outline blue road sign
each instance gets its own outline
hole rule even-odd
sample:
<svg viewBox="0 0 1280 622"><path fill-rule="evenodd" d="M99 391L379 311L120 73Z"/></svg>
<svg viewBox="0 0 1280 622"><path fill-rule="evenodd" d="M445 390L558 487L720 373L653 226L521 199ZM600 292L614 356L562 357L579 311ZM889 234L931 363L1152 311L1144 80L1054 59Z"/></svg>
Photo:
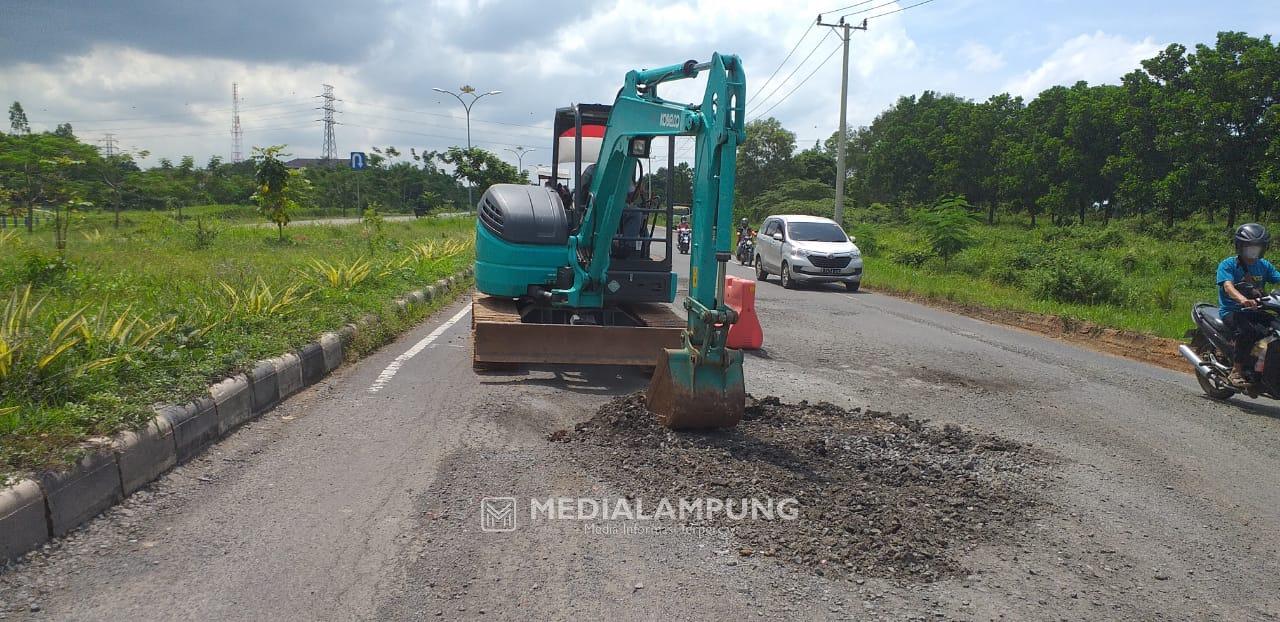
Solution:
<svg viewBox="0 0 1280 622"><path fill-rule="evenodd" d="M361 170L366 168L367 159L365 152L350 152L350 167L354 170Z"/></svg>

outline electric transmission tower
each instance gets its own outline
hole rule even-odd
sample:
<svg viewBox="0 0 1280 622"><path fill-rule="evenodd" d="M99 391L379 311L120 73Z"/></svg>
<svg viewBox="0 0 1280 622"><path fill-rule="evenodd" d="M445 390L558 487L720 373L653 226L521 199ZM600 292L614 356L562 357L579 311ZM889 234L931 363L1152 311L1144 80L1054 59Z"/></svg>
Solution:
<svg viewBox="0 0 1280 622"><path fill-rule="evenodd" d="M323 94L316 97L322 98L322 106L317 109L325 112L322 120L324 124L324 141L322 151L322 159L328 161L336 159L337 151L334 127L337 123L334 117L336 111L335 105L336 100L333 85L323 84Z"/></svg>
<svg viewBox="0 0 1280 622"><path fill-rule="evenodd" d="M233 118L231 132L233 140L232 163L238 163L243 159L242 152L242 130L240 122L239 109L240 100L238 94L238 84L233 82Z"/></svg>
<svg viewBox="0 0 1280 622"><path fill-rule="evenodd" d="M102 146L102 155L107 158L113 157L116 153L116 147L117 141L114 134L107 132L99 142Z"/></svg>

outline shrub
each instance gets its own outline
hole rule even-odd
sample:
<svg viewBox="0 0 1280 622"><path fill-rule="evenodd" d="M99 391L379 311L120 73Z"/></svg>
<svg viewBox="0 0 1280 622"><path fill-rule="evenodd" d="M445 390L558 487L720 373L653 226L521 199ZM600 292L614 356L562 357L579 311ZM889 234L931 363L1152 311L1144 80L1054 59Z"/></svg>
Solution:
<svg viewBox="0 0 1280 622"><path fill-rule="evenodd" d="M1156 305L1163 310L1169 310L1173 309L1175 302L1175 296L1174 281L1171 279L1166 279L1157 283L1153 291L1152 297Z"/></svg>
<svg viewBox="0 0 1280 622"><path fill-rule="evenodd" d="M24 281L29 284L38 286L43 285L55 285L64 283L74 270L74 264L64 256L60 254L46 254L36 251L32 251L26 255L24 263Z"/></svg>
<svg viewBox="0 0 1280 622"><path fill-rule="evenodd" d="M1137 252L1133 249L1129 249L1120 257L1118 264L1125 272L1132 272L1136 270L1139 262L1139 257Z"/></svg>
<svg viewBox="0 0 1280 622"><path fill-rule="evenodd" d="M197 216L194 231L194 247L201 250L211 247L220 232L217 228L211 227L204 224L203 218Z"/></svg>
<svg viewBox="0 0 1280 622"><path fill-rule="evenodd" d="M951 270L974 277L981 276L995 269L1002 263L991 249L971 248L958 253L951 264Z"/></svg>
<svg viewBox="0 0 1280 622"><path fill-rule="evenodd" d="M862 254L872 256L876 255L879 247L874 227L867 225L858 225L849 231L850 235L855 238L855 242Z"/></svg>
<svg viewBox="0 0 1280 622"><path fill-rule="evenodd" d="M1068 303L1091 304L1115 304L1123 302L1120 273L1114 268L1094 259L1061 253L1039 269L1032 280L1033 290L1036 296L1042 299Z"/></svg>
<svg viewBox="0 0 1280 622"><path fill-rule="evenodd" d="M1117 227L1111 227L1109 226L1086 235L1081 238L1078 247L1082 249L1096 251L1123 246L1127 240L1124 232Z"/></svg>
<svg viewBox="0 0 1280 622"><path fill-rule="evenodd" d="M1028 247L1025 246L1017 248L1009 260L1009 267L1015 271L1029 271L1039 267L1046 260L1045 251L1039 247Z"/></svg>
<svg viewBox="0 0 1280 622"><path fill-rule="evenodd" d="M930 259L934 256L931 250L917 247L911 247L896 250L892 253L891 260L896 263L911 267L921 267Z"/></svg>

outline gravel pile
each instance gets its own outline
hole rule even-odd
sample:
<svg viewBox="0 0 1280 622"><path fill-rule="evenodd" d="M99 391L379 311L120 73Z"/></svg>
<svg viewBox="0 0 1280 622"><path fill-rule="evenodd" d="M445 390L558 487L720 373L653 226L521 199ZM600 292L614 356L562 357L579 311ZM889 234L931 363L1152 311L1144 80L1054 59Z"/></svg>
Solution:
<svg viewBox="0 0 1280 622"><path fill-rule="evenodd" d="M798 520L746 520L712 519L709 524L731 528L741 547L738 554L775 556L831 576L875 576L926 582L969 572L956 558L977 544L1006 538L1037 513L1042 482L1036 473L1046 462L1038 452L1010 440L968 432L950 424L940 428L904 415L858 409L848 410L826 403L783 404L775 397L749 398L743 422L733 430L702 433L674 432L658 426L641 393L615 399L601 408L590 422L550 435L588 470L616 483L624 494L643 500L662 498L798 499Z"/></svg>

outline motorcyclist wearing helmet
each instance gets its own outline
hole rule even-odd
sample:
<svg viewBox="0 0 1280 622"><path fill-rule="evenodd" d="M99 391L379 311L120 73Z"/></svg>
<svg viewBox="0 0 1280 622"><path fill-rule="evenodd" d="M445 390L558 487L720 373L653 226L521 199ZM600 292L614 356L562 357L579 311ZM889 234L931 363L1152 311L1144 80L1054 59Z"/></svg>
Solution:
<svg viewBox="0 0 1280 622"><path fill-rule="evenodd" d="M690 228L689 222L687 216L681 216L677 228L679 230L689 230Z"/></svg>
<svg viewBox="0 0 1280 622"><path fill-rule="evenodd" d="M740 246L744 240L752 238L754 236L754 232L749 225L747 218L742 218L737 230L738 238L738 245Z"/></svg>
<svg viewBox="0 0 1280 622"><path fill-rule="evenodd" d="M1218 266L1216 279L1219 290L1219 315L1234 334L1236 347L1233 368L1228 377L1228 381L1238 388L1249 390L1249 383L1242 373L1246 362L1250 359L1253 345L1266 335L1269 318L1257 310L1258 300L1264 283L1280 283L1280 272L1263 255L1270 243L1270 235L1262 224L1248 223L1239 227L1234 234L1235 255L1222 260Z"/></svg>

